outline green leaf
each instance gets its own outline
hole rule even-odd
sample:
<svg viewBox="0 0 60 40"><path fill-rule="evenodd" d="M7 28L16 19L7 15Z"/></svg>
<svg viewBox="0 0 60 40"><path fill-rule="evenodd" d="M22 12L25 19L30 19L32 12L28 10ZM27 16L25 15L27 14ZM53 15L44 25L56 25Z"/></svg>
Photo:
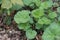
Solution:
<svg viewBox="0 0 60 40"><path fill-rule="evenodd" d="M42 28L42 25L41 25L37 23L36 22L36 27L35 25L36 29L38 29Z"/></svg>
<svg viewBox="0 0 60 40"><path fill-rule="evenodd" d="M28 5L32 4L32 0L23 0L23 3L28 6Z"/></svg>
<svg viewBox="0 0 60 40"><path fill-rule="evenodd" d="M12 7L12 4L10 0L2 0L2 4L1 7L4 8L8 9Z"/></svg>
<svg viewBox="0 0 60 40"><path fill-rule="evenodd" d="M35 30L32 30L30 29L26 31L26 36L28 39L32 39L36 37L37 33Z"/></svg>
<svg viewBox="0 0 60 40"><path fill-rule="evenodd" d="M55 19L53 18L57 17L57 13L53 12L49 13L48 15L51 19Z"/></svg>
<svg viewBox="0 0 60 40"><path fill-rule="evenodd" d="M40 5L40 0L23 0L23 3L27 6L34 7L36 5L38 8ZM35 5L34 6L34 4L35 4Z"/></svg>
<svg viewBox="0 0 60 40"><path fill-rule="evenodd" d="M29 23L33 24L34 23L33 18L30 18L30 19Z"/></svg>
<svg viewBox="0 0 60 40"><path fill-rule="evenodd" d="M18 23L18 28L24 30L25 31L29 29L30 27L29 23L20 23L19 25Z"/></svg>
<svg viewBox="0 0 60 40"><path fill-rule="evenodd" d="M11 17L7 16L3 19L3 23L7 25L10 25L11 23Z"/></svg>
<svg viewBox="0 0 60 40"><path fill-rule="evenodd" d="M0 0L0 5L2 2L2 0Z"/></svg>
<svg viewBox="0 0 60 40"><path fill-rule="evenodd" d="M17 4L14 5L13 4L11 10L18 10L22 8L22 6Z"/></svg>
<svg viewBox="0 0 60 40"><path fill-rule="evenodd" d="M41 1L39 0L33 0L33 2L37 5L35 6L40 7Z"/></svg>
<svg viewBox="0 0 60 40"><path fill-rule="evenodd" d="M55 35L60 35L60 25L58 23L54 22L49 26L50 31Z"/></svg>
<svg viewBox="0 0 60 40"><path fill-rule="evenodd" d="M57 10L58 13L60 13L60 7L58 7Z"/></svg>
<svg viewBox="0 0 60 40"><path fill-rule="evenodd" d="M55 40L54 37L56 36L47 28L44 32L42 36L42 40Z"/></svg>
<svg viewBox="0 0 60 40"><path fill-rule="evenodd" d="M50 7L52 7L53 3L52 1L44 1L46 2L42 2L40 7L44 9L46 9Z"/></svg>
<svg viewBox="0 0 60 40"><path fill-rule="evenodd" d="M41 7L41 9L37 9L32 11L32 16L36 18L39 18L44 15L44 11Z"/></svg>
<svg viewBox="0 0 60 40"><path fill-rule="evenodd" d="M25 23L29 21L30 20L30 16L29 15L30 11L24 10L20 11L18 11L16 15L15 14L14 19L17 24L21 23Z"/></svg>
<svg viewBox="0 0 60 40"><path fill-rule="evenodd" d="M33 10L36 6L34 4L31 4L29 5Z"/></svg>
<svg viewBox="0 0 60 40"><path fill-rule="evenodd" d="M40 24L46 24L47 25L51 23L51 20L45 17L43 17L39 19L38 22Z"/></svg>
<svg viewBox="0 0 60 40"><path fill-rule="evenodd" d="M58 18L58 21L60 21L60 15Z"/></svg>

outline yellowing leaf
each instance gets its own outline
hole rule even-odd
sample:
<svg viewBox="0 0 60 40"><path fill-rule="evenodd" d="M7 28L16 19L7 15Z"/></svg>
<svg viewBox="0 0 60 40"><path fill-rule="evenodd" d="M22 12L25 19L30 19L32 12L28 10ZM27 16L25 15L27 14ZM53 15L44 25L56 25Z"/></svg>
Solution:
<svg viewBox="0 0 60 40"><path fill-rule="evenodd" d="M0 7L8 9L12 7L12 4L10 0L2 0L2 6Z"/></svg>
<svg viewBox="0 0 60 40"><path fill-rule="evenodd" d="M15 5L16 4L23 5L23 4L22 0L11 0L11 2Z"/></svg>

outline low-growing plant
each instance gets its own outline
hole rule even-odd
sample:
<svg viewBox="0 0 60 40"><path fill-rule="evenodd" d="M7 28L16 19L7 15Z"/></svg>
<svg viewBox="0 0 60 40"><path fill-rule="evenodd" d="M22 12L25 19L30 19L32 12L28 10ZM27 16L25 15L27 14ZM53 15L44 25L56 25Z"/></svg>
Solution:
<svg viewBox="0 0 60 40"><path fill-rule="evenodd" d="M30 39L34 39L36 36L38 34L36 30L41 30L42 29L44 31L42 35L42 40L60 40L60 29L59 28L60 28L60 25L59 24L60 24L60 6L59 3L58 3L59 1L57 0L57 2L55 2L53 0L0 0L1 8L0 10L3 10L7 12L9 16L12 10L13 11L16 10L17 11L16 14L14 15L14 21L17 23L17 27L18 27L18 29L25 31L26 33L25 33L28 40L30 40ZM28 7L26 10L24 7ZM7 22L7 25L9 21ZM32 26L32 25L34 25ZM35 27L33 28L33 27ZM28 8L29 8L29 9Z"/></svg>

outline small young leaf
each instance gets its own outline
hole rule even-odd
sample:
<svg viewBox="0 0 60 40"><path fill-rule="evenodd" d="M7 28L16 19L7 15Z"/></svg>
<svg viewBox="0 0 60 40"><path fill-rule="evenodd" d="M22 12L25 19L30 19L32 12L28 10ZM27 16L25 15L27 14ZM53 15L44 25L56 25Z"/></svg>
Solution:
<svg viewBox="0 0 60 40"><path fill-rule="evenodd" d="M36 27L35 25L36 29L38 29L42 28L42 25L41 25L37 23L36 22Z"/></svg>
<svg viewBox="0 0 60 40"><path fill-rule="evenodd" d="M50 12L48 16L52 19L56 17L57 17L57 13L53 12L51 12L51 14Z"/></svg>
<svg viewBox="0 0 60 40"><path fill-rule="evenodd" d="M33 24L34 22L32 18L31 17L29 23Z"/></svg>
<svg viewBox="0 0 60 40"><path fill-rule="evenodd" d="M6 16L3 21L4 24L9 25L11 24L11 17L7 16Z"/></svg>
<svg viewBox="0 0 60 40"><path fill-rule="evenodd" d="M34 4L31 4L29 5L33 10L36 6Z"/></svg>
<svg viewBox="0 0 60 40"><path fill-rule="evenodd" d="M37 32L34 30L30 29L26 31L26 36L28 39L32 39L36 37Z"/></svg>

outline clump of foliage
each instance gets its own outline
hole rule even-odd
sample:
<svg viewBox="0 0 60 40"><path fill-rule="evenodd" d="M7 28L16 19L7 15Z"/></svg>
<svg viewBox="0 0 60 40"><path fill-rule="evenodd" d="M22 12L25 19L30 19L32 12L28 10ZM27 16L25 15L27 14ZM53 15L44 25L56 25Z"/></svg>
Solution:
<svg viewBox="0 0 60 40"><path fill-rule="evenodd" d="M58 23L54 22L53 23L52 22L48 28L47 27L42 37L43 39L44 40L60 40L60 28L59 30L60 26Z"/></svg>
<svg viewBox="0 0 60 40"><path fill-rule="evenodd" d="M44 31L43 35L42 35L42 40L60 40L60 29L59 28L60 28L60 25L59 25L60 24L60 5L59 5L59 0L57 0L55 3L53 0L43 0L43 1L42 0L0 0L1 8L0 10L3 10L6 11L6 13L8 13L9 16L12 10L13 11L16 10L18 12L15 14L15 16L14 16L14 21L17 23L17 26L20 30L22 30L26 32L26 37L27 37L27 39L34 39L36 36L37 35L37 31L34 30L41 30L42 27L42 30ZM23 7L30 7L32 10L29 9L25 9ZM35 29L32 28L33 27L32 25L34 25ZM18 10L18 11L17 10ZM8 21L9 22L9 21Z"/></svg>

